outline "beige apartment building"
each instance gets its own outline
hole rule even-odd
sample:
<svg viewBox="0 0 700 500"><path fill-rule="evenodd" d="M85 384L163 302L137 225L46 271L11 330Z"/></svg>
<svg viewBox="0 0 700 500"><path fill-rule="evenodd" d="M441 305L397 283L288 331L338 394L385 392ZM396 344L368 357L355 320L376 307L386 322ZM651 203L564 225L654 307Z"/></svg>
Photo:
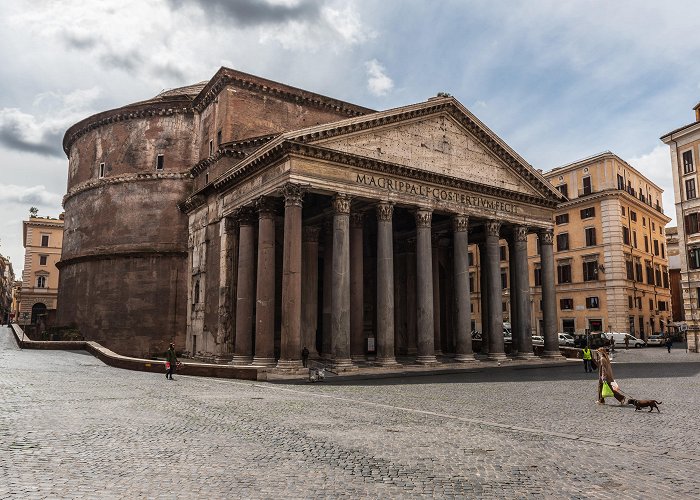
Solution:
<svg viewBox="0 0 700 500"><path fill-rule="evenodd" d="M23 221L23 241L25 249L25 259L22 277L21 300L19 306L20 317L14 320L21 324L26 323L36 324L43 315L45 320L48 314L56 309L57 304L59 271L55 264L60 260L62 248L64 220L62 213L59 218L41 217L30 216L29 220Z"/></svg>
<svg viewBox="0 0 700 500"><path fill-rule="evenodd" d="M555 213L554 246L558 331L572 333L605 331L628 332L644 338L653 333L664 332L672 322L667 253L664 227L670 220L663 212L661 198L662 190L633 167L611 152L606 152L554 169L543 176L570 200L560 204ZM537 235L531 233L528 240L529 275L531 288L531 315L532 334L542 335L543 323L540 262ZM479 252L473 244L470 250L470 286L472 291L473 329L481 330L481 313L479 306ZM512 281L508 264L510 249L502 239L500 249L501 280L503 289L503 315L505 321L511 321L510 286Z"/></svg>
<svg viewBox="0 0 700 500"><path fill-rule="evenodd" d="M559 331L582 333L586 330L628 332L643 338L654 333L666 331L672 319L668 269L668 257L665 246L664 227L671 219L663 214L662 199L663 190L618 156L608 151L552 170L544 176L570 200L560 205L555 214L555 256ZM538 262L536 241L533 236L529 241L531 267L537 285ZM540 324L542 313L534 306L535 326ZM532 295L537 306L539 292L536 288Z"/></svg>
<svg viewBox="0 0 700 500"><path fill-rule="evenodd" d="M674 184L674 193L677 222L677 237L680 261L680 279L684 325L688 331L688 351L699 352L700 323L700 200L698 193L700 179L697 174L700 155L700 102L694 107L695 121L668 133L660 139L669 146Z"/></svg>

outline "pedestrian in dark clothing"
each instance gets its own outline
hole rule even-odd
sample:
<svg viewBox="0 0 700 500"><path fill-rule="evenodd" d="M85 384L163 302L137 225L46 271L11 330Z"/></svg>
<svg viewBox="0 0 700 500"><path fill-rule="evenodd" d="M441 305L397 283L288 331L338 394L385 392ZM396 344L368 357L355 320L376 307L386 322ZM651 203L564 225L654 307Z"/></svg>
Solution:
<svg viewBox="0 0 700 500"><path fill-rule="evenodd" d="M629 337L627 336L626 335L624 340L625 346L626 351L629 347Z"/></svg>
<svg viewBox="0 0 700 500"><path fill-rule="evenodd" d="M166 379L174 380L173 378L173 374L176 368L177 360L174 343L170 343L168 351L166 353L166 369L167 367L166 375Z"/></svg>
<svg viewBox="0 0 700 500"><path fill-rule="evenodd" d="M306 368L308 364L309 352L308 348L305 345L302 350L302 359L303 367L305 367Z"/></svg>
<svg viewBox="0 0 700 500"><path fill-rule="evenodd" d="M670 336L669 335L666 339L665 345L666 345L669 354L671 352L672 342L672 340Z"/></svg>

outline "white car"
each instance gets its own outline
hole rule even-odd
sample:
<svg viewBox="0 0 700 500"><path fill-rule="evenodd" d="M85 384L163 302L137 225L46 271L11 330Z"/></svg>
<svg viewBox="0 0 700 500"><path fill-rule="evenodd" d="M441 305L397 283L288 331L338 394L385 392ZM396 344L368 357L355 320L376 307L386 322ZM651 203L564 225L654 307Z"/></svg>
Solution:
<svg viewBox="0 0 700 500"><path fill-rule="evenodd" d="M542 336L533 335L531 338L532 338L532 345L544 345L544 337Z"/></svg>
<svg viewBox="0 0 700 500"><path fill-rule="evenodd" d="M610 332L604 333L608 339L612 338L614 339L615 347L625 347L625 339L628 339L628 345L631 347L645 347L646 343L642 340L628 333Z"/></svg>
<svg viewBox="0 0 700 500"><path fill-rule="evenodd" d="M568 334L564 333L559 333L558 336L558 341L560 346L573 347L574 347L575 343L575 341L574 337Z"/></svg>
<svg viewBox="0 0 700 500"><path fill-rule="evenodd" d="M655 334L648 337L646 342L648 346L660 346L664 345L665 341L665 339L663 335L657 334Z"/></svg>

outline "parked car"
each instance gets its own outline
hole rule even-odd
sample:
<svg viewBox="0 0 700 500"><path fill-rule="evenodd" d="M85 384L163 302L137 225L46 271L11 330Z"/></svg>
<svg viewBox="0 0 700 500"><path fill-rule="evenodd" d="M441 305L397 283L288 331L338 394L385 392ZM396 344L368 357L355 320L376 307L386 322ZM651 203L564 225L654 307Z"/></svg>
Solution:
<svg viewBox="0 0 700 500"><path fill-rule="evenodd" d="M542 336L533 335L531 338L532 338L532 345L544 345L544 337Z"/></svg>
<svg viewBox="0 0 700 500"><path fill-rule="evenodd" d="M616 347L625 347L625 339L628 339L629 347L643 347L647 345L643 340L639 339L628 333L612 332L604 333L608 339L613 339L614 343Z"/></svg>
<svg viewBox="0 0 700 500"><path fill-rule="evenodd" d="M574 347L575 343L575 341L574 337L569 334L563 333L559 333L558 335L559 345L562 346L570 347Z"/></svg>
<svg viewBox="0 0 700 500"><path fill-rule="evenodd" d="M659 334L655 334L649 336L646 342L647 346L663 346L665 342L665 339L663 335Z"/></svg>

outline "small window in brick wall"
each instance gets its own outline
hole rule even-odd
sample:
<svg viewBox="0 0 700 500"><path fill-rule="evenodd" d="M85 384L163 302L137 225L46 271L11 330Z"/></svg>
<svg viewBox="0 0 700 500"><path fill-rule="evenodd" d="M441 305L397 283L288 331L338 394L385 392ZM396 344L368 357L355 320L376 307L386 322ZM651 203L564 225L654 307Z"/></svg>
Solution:
<svg viewBox="0 0 700 500"><path fill-rule="evenodd" d="M162 171L164 168L164 155L162 154L158 154L157 157L156 166L156 170L158 171Z"/></svg>

